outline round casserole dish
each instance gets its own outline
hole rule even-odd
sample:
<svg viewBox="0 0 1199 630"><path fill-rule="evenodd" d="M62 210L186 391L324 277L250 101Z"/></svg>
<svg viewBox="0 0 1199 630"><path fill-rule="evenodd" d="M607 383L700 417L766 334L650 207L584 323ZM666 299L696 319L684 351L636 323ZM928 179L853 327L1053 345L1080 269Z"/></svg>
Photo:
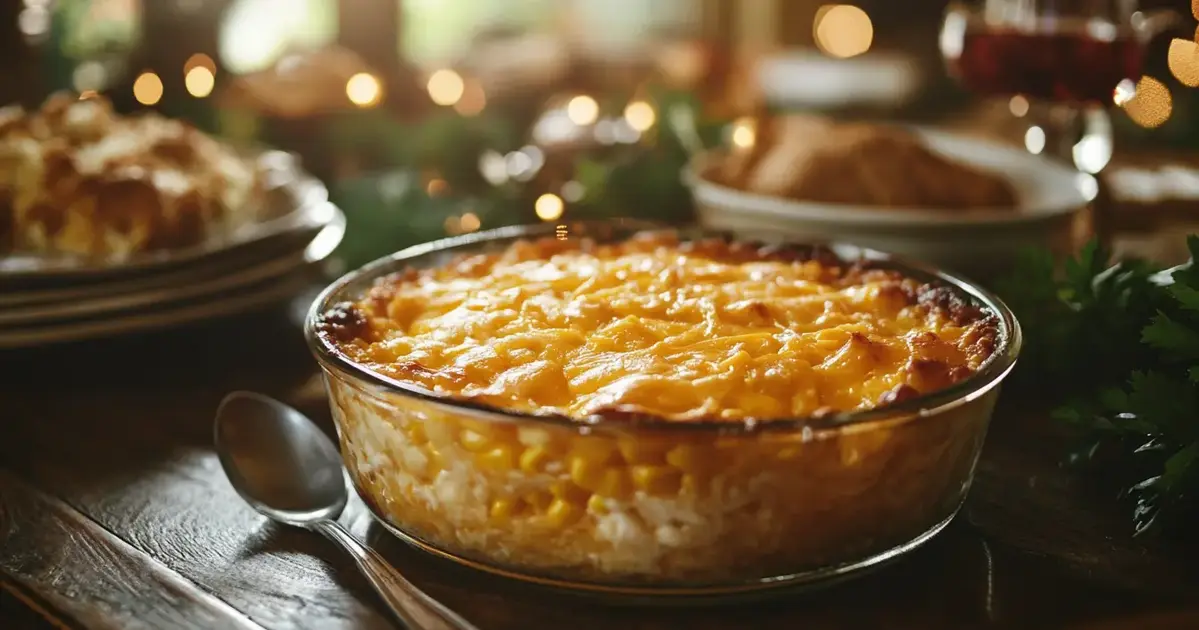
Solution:
<svg viewBox="0 0 1199 630"><path fill-rule="evenodd" d="M949 303L986 319L990 352L970 374L937 391L886 398L870 409L777 418L722 417L709 413L674 419L613 406L585 416L557 409L498 404L486 398L455 397L384 373L361 352L385 352L388 344L366 346L354 337L368 321L351 306L380 284L484 257L544 237L619 246L663 226L619 219L608 222L507 228L415 246L354 271L327 288L308 312L305 336L324 372L345 463L360 495L385 528L416 547L473 567L542 584L619 595L685 596L741 593L828 581L879 565L923 544L948 524L964 501L1003 377L1014 367L1021 341L1019 326L1009 310L989 293L957 277L852 246L787 246L768 250L798 265L834 260L859 270L889 272L921 284L921 301ZM695 228L670 230L679 243L716 243L722 251L758 252L757 247ZM405 369L428 370L405 358Z"/></svg>

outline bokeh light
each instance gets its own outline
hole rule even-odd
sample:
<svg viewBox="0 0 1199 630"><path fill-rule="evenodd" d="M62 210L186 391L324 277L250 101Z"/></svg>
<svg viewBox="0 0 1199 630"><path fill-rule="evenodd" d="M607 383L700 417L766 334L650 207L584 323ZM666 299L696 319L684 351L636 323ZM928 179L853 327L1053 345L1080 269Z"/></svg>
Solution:
<svg viewBox="0 0 1199 630"><path fill-rule="evenodd" d="M459 225L462 232L472 232L478 230L481 226L481 220L476 214L469 212L462 215Z"/></svg>
<svg viewBox="0 0 1199 630"><path fill-rule="evenodd" d="M586 95L580 95L573 98L568 102L566 110L569 119L577 125L584 126L595 123L598 118L599 110L598 104L594 98Z"/></svg>
<svg viewBox="0 0 1199 630"><path fill-rule="evenodd" d="M551 193L547 193L542 195L536 200L534 208L536 214L542 221L552 221L561 217L564 211L564 201L558 196Z"/></svg>
<svg viewBox="0 0 1199 630"><path fill-rule="evenodd" d="M426 185L426 193L431 197L436 197L445 194L448 190L448 184L445 179L438 177L434 177L429 179Z"/></svg>
<svg viewBox="0 0 1199 630"><path fill-rule="evenodd" d="M1193 41L1175 38L1171 42L1168 52L1168 66L1173 76L1180 82L1189 87L1199 87L1199 44Z"/></svg>
<svg viewBox="0 0 1199 630"><path fill-rule="evenodd" d="M753 147L756 141L756 127L753 120L749 118L742 118L733 122L730 136L732 144L738 149L748 149Z"/></svg>
<svg viewBox="0 0 1199 630"><path fill-rule="evenodd" d="M815 42L820 50L833 57L847 58L863 54L869 50L873 39L873 25L865 11L853 5L829 5L818 8L814 25Z"/></svg>
<svg viewBox="0 0 1199 630"><path fill-rule="evenodd" d="M1024 141L1027 151L1033 154L1038 154L1042 153L1046 145L1046 135L1043 129L1038 126L1032 126L1025 133Z"/></svg>
<svg viewBox="0 0 1199 630"><path fill-rule="evenodd" d="M185 75L195 68L200 67L205 68L215 75L216 69L215 61L208 55L203 53L196 53L189 57L185 62L183 70Z"/></svg>
<svg viewBox="0 0 1199 630"><path fill-rule="evenodd" d="M1030 108L1030 104L1027 98L1021 95L1014 95L1009 101L1009 110L1013 116L1022 117L1028 114Z"/></svg>
<svg viewBox="0 0 1199 630"><path fill-rule="evenodd" d="M1113 103L1119 107L1123 106L1135 96L1136 92L1136 83L1128 79L1123 79L1116 87L1113 91Z"/></svg>
<svg viewBox="0 0 1199 630"><path fill-rule="evenodd" d="M442 69L431 74L426 86L428 92L434 103L444 106L452 106L462 99L465 92L465 82L459 74L450 69Z"/></svg>
<svg viewBox="0 0 1199 630"><path fill-rule="evenodd" d="M1136 84L1135 94L1123 104L1123 111L1138 125L1145 128L1155 128L1161 126L1170 118L1173 108L1172 98L1168 89L1160 80L1144 75Z"/></svg>
<svg viewBox="0 0 1199 630"><path fill-rule="evenodd" d="M138 76L133 85L133 91L135 99L142 105L152 106L160 101L163 95L163 84L159 76L152 72L145 72Z"/></svg>
<svg viewBox="0 0 1199 630"><path fill-rule="evenodd" d="M108 73L102 64L93 60L81 62L75 69L72 75L72 82L74 89L78 91L99 90L104 88L108 81Z"/></svg>
<svg viewBox="0 0 1199 630"><path fill-rule="evenodd" d="M487 101L485 92L480 82L472 79L464 80L464 87L462 96L454 105L455 111L464 116L474 116L480 113L485 109Z"/></svg>
<svg viewBox="0 0 1199 630"><path fill-rule="evenodd" d="M373 75L364 72L353 75L346 83L346 95L352 103L360 107L370 107L377 104L381 100L382 90L380 83Z"/></svg>
<svg viewBox="0 0 1199 630"><path fill-rule="evenodd" d="M204 98L211 94L215 86L215 76L209 68L202 66L196 66L187 71L185 78L185 87L189 94L197 98Z"/></svg>
<svg viewBox="0 0 1199 630"><path fill-rule="evenodd" d="M629 125L635 130L639 132L644 132L650 129L654 124L656 120L656 115L653 107L649 103L642 101L635 101L628 104L625 109L624 116Z"/></svg>

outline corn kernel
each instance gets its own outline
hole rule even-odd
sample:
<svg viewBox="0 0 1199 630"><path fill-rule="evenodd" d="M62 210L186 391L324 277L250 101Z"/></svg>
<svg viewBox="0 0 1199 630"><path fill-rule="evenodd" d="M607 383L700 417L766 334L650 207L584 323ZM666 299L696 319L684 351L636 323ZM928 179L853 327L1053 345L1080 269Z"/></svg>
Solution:
<svg viewBox="0 0 1199 630"><path fill-rule="evenodd" d="M552 438L549 432L543 429L524 427L517 428L517 438L520 443L526 446L541 446L546 447L550 445Z"/></svg>
<svg viewBox="0 0 1199 630"><path fill-rule="evenodd" d="M586 500L590 493L586 490L568 481L557 481L551 486L550 491L553 496L558 499L580 503Z"/></svg>
<svg viewBox="0 0 1199 630"><path fill-rule="evenodd" d="M549 524L555 527L563 527L572 523L582 516L582 511L578 506L568 501L560 499L555 499L550 505L546 511L546 519Z"/></svg>
<svg viewBox="0 0 1199 630"><path fill-rule="evenodd" d="M543 471L550 458L549 451L545 446L530 446L520 455L519 462L520 469L524 472L529 473L535 473Z"/></svg>
<svg viewBox="0 0 1199 630"><path fill-rule="evenodd" d="M671 465L683 471L694 471L707 467L713 455L711 451L699 446L683 444L670 450L666 455L666 462Z"/></svg>
<svg viewBox="0 0 1199 630"><path fill-rule="evenodd" d="M582 438L575 441L573 448L574 453L599 463L606 463L617 451L615 444L611 440L602 438Z"/></svg>
<svg viewBox="0 0 1199 630"><path fill-rule="evenodd" d="M460 443L465 450L472 452L480 452L486 449L491 443L491 439L485 435L468 429L461 432L459 438Z"/></svg>
<svg viewBox="0 0 1199 630"><path fill-rule="evenodd" d="M662 462L665 454L671 447L668 443L655 442L630 438L622 438L619 443L619 451L626 462L632 464L657 464Z"/></svg>
<svg viewBox="0 0 1199 630"><path fill-rule="evenodd" d="M591 495L587 502L587 512L598 515L605 515L609 513L609 510L605 499L598 495Z"/></svg>
<svg viewBox="0 0 1199 630"><path fill-rule="evenodd" d="M446 459L437 448L430 446L425 449L428 459L426 471L429 475L435 475L446 468Z"/></svg>
<svg viewBox="0 0 1199 630"><path fill-rule="evenodd" d="M623 498L627 496L632 490L631 483L627 471L623 468L609 468L604 471L601 479L594 490L596 494L604 497Z"/></svg>
<svg viewBox="0 0 1199 630"><path fill-rule="evenodd" d="M484 468L496 471L506 471L516 468L516 459L515 455L510 447L506 445L500 445L477 455L478 464Z"/></svg>
<svg viewBox="0 0 1199 630"><path fill-rule="evenodd" d="M637 489L650 494L670 494L678 491L680 487L681 475L680 471L665 466L654 466L638 465L631 468L632 480Z"/></svg>
<svg viewBox="0 0 1199 630"><path fill-rule="evenodd" d="M428 439L423 423L416 421L410 421L404 424L405 431L408 436L411 443L416 445L420 445L426 443Z"/></svg>
<svg viewBox="0 0 1199 630"><path fill-rule="evenodd" d="M551 503L553 496L548 492L543 490L539 490L530 493L524 497L525 502L533 509L537 511L544 511Z"/></svg>
<svg viewBox="0 0 1199 630"><path fill-rule="evenodd" d="M495 520L506 520L512 517L516 511L516 506L514 502L505 498L494 500L490 509L490 517Z"/></svg>
<svg viewBox="0 0 1199 630"><path fill-rule="evenodd" d="M595 490L603 479L604 467L602 463L598 463L588 457L576 454L571 456L569 460L569 476L574 483L583 488L590 490Z"/></svg>

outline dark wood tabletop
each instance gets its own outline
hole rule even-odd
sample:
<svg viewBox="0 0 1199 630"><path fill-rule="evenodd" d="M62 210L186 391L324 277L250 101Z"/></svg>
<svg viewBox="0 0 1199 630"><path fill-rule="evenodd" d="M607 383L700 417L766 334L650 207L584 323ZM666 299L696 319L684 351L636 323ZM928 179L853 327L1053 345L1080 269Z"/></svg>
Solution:
<svg viewBox="0 0 1199 630"><path fill-rule="evenodd" d="M212 450L211 421L219 400L232 389L250 389L276 396L300 408L332 432L324 391L297 324L302 301L293 306L163 333L0 354L0 628L393 628L382 605L342 552L314 533L274 526L241 502L227 483ZM485 630L733 628L1199 628L1199 552L1176 543L1131 540L1126 523L1110 498L1092 491L1076 473L1059 467L1061 447L1042 409L1009 390L996 416L967 506L952 526L926 547L890 568L839 587L749 605L673 608L620 607L523 587L447 564L404 546L373 526L359 502L342 519L430 593Z"/></svg>

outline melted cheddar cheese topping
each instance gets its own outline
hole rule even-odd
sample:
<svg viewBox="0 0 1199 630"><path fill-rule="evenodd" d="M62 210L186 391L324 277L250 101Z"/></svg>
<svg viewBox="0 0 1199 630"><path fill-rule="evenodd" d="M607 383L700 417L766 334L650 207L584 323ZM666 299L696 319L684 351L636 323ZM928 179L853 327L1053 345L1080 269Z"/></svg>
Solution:
<svg viewBox="0 0 1199 630"><path fill-rule="evenodd" d="M383 277L358 303L340 305L324 316L320 327L349 359L383 375L451 398L466 399L512 410L577 418L609 414L639 414L680 421L700 419L738 421L807 416L870 408L949 386L975 372L995 349L996 321L943 288L923 284L892 271L852 266L826 257L793 255L721 241L681 243L667 235L649 234L615 245L555 241L517 242L501 254L471 256L444 267Z"/></svg>

